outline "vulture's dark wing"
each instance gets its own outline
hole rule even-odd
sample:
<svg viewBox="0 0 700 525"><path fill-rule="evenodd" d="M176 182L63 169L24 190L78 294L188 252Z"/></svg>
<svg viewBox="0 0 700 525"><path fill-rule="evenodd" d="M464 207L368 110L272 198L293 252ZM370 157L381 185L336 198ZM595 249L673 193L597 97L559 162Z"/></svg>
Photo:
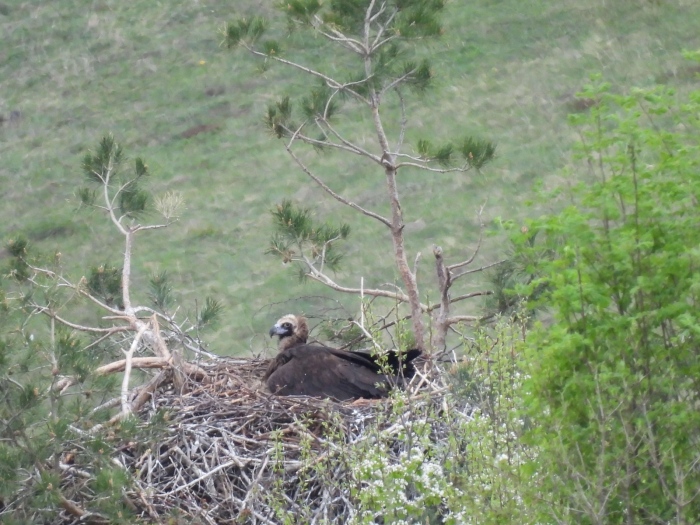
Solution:
<svg viewBox="0 0 700 525"><path fill-rule="evenodd" d="M280 395L304 395L318 397L331 397L341 400L364 398L377 398L386 396L386 379L379 371L379 367L373 362L360 355L326 347L309 345L301 345L282 351L270 365L265 377L270 392Z"/></svg>
<svg viewBox="0 0 700 525"><path fill-rule="evenodd" d="M400 353L395 350L391 350L381 356L367 352L352 352L355 354L373 362L378 368L381 368L380 363L387 366L389 370L384 370L395 376L402 376L407 379L412 378L415 374L415 366L411 362L422 354L421 350L417 349L412 349L405 352Z"/></svg>

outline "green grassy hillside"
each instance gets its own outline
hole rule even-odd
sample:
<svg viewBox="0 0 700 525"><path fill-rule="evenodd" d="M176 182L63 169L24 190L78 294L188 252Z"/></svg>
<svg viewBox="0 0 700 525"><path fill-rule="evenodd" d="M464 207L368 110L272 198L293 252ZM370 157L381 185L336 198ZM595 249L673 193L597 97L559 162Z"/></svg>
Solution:
<svg viewBox="0 0 700 525"><path fill-rule="evenodd" d="M4 0L0 5L0 180L0 239L23 232L37 248L62 251L65 266L77 277L92 264L120 260L120 237L93 214L78 212L73 190L81 182L80 159L103 135L112 132L130 155L147 159L157 193L173 188L183 193L187 209L177 226L141 238L135 250L135 295L143 297L145 279L152 270L169 270L183 307L193 309L195 297L216 296L227 306L223 321L209 339L212 349L221 353L261 352L267 344L266 329L279 314L299 310L312 314L342 305L353 312L357 299L338 296L316 284L299 285L292 272L264 253L272 228L269 210L284 197L315 204L320 216L346 220L354 227L344 268L337 280L349 285L374 285L394 279L388 233L323 197L261 125L265 105L281 93L289 73L277 67L263 73L249 56L220 49L217 30L238 12L252 13L272 9L251 1L157 2L97 0L90 3L66 0L42 3ZM591 73L599 72L619 90L660 82L684 88L697 82L696 70L682 59L681 50L700 48L700 3L692 0L465 0L449 2L445 37L430 46L438 82L429 97L410 101L411 137L475 134L497 142L499 159L482 173L462 176L407 174L401 180L410 251L429 253L432 244L441 244L452 261L469 256L477 238L476 209L485 202L485 219L521 217L533 211L524 207L536 184L561 184L575 134L566 124L566 113L586 110L575 94ZM381 174L342 155L320 157L317 168L333 187L364 205L383 210ZM495 238L488 241L481 261L495 260L503 249ZM432 265L426 256L420 278L425 283L432 279ZM347 115L350 126L361 129L362 121Z"/></svg>

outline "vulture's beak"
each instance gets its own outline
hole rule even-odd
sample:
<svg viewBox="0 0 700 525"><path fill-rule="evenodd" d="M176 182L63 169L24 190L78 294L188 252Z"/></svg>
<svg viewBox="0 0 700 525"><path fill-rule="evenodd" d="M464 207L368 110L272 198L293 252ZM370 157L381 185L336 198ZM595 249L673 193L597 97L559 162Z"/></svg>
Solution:
<svg viewBox="0 0 700 525"><path fill-rule="evenodd" d="M270 337L272 337L276 335L280 336L286 333L285 329L284 329L280 326L276 324L270 329L269 333Z"/></svg>

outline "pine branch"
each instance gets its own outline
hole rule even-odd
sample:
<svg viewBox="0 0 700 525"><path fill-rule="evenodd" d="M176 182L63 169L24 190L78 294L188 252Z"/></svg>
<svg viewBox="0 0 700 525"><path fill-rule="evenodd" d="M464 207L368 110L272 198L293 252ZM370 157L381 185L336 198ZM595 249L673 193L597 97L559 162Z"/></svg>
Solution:
<svg viewBox="0 0 700 525"><path fill-rule="evenodd" d="M394 80L382 88L378 95L380 98L384 96L384 94L397 86L403 82L419 69L415 68L405 73L399 77L395 78Z"/></svg>
<svg viewBox="0 0 700 525"><path fill-rule="evenodd" d="M455 297L450 299L450 304L475 297L492 295L494 292L491 290L484 290L482 291L472 292Z"/></svg>
<svg viewBox="0 0 700 525"><path fill-rule="evenodd" d="M321 264L320 271L322 273L323 273L326 260L326 252L331 243L337 240L341 239L340 235L328 241L323 243L323 247L320 255L319 256Z"/></svg>
<svg viewBox="0 0 700 525"><path fill-rule="evenodd" d="M344 138L328 121L324 120L323 124L342 144L346 146L346 150L362 156L364 156L381 165L381 157L373 154L357 145ZM340 145L336 145L333 143L328 143L332 147L336 147L340 149Z"/></svg>
<svg viewBox="0 0 700 525"><path fill-rule="evenodd" d="M85 290L80 287L79 293L97 305L101 308L116 315L116 317L123 317L123 312L117 308L113 308L108 305L92 295Z"/></svg>
<svg viewBox="0 0 700 525"><path fill-rule="evenodd" d="M320 72L294 62L282 58L276 55L270 55L256 50L245 44L243 44L246 49L254 55L266 59L270 59L302 71L325 81L329 88L341 90L350 94L359 101L369 104L369 101L353 90L347 88L348 84L342 84L330 77Z"/></svg>
<svg viewBox="0 0 700 525"><path fill-rule="evenodd" d="M369 51L370 45L369 41L371 29L371 24L373 20L376 20L376 17L380 16L383 10L383 5L379 10L375 17L372 16L372 12L374 8L375 0L371 0L368 6L365 14L363 35L365 48L368 52L363 56L367 57L371 56L370 55Z"/></svg>
<svg viewBox="0 0 700 525"><path fill-rule="evenodd" d="M463 173L471 169L469 165L465 164L461 166L452 168L434 168L427 165L415 162L402 162L395 165L397 170L404 167L413 167L418 168L422 170L443 174L448 173L454 173L458 172Z"/></svg>
<svg viewBox="0 0 700 525"><path fill-rule="evenodd" d="M50 317L54 318L63 325L79 331L91 333L101 333L109 335L112 335L119 332L132 330L127 326L116 326L108 328L102 328L86 326L73 323L62 318L55 313L49 311L48 307L40 307L36 304L37 308L41 308L42 313L46 313Z"/></svg>
<svg viewBox="0 0 700 525"><path fill-rule="evenodd" d="M341 44L344 48L363 56L369 51L363 43L356 39L347 36L337 29L325 23L321 18L317 16L314 17L318 25L314 28L319 34L332 41ZM322 29L325 25L331 33L330 33Z"/></svg>
<svg viewBox="0 0 700 525"><path fill-rule="evenodd" d="M413 270L413 274L417 276L418 274L418 265L421 258L422 257L422 253L418 251L414 260Z"/></svg>
<svg viewBox="0 0 700 525"><path fill-rule="evenodd" d="M132 412L138 412L141 408L151 397L160 384L164 382L168 376L167 371L164 370L154 377L147 383L139 388L138 392L131 403L131 408Z"/></svg>
<svg viewBox="0 0 700 525"><path fill-rule="evenodd" d="M290 155L305 173L325 191L335 199L340 202L358 211L367 216L374 218L388 227L391 228L391 224L389 220L374 212L365 209L355 203L348 200L336 193L319 178L313 174L301 160L296 155L291 148L291 140L290 143L285 145L285 148Z"/></svg>
<svg viewBox="0 0 700 525"><path fill-rule="evenodd" d="M342 286L336 283L326 275L314 269L315 270L307 275L308 277L327 286L336 291L350 294L359 295L362 293L376 297L382 297L389 298L396 301L403 302L408 302L408 298L406 295L379 289L371 289L351 288ZM309 261L310 268L314 268Z"/></svg>
<svg viewBox="0 0 700 525"><path fill-rule="evenodd" d="M465 275L471 274L483 271L487 269L507 262L507 259L503 259L493 263L485 265L479 268L467 271L452 276L453 283L457 279Z"/></svg>
<svg viewBox="0 0 700 525"><path fill-rule="evenodd" d="M84 278L82 278L78 285L73 284L61 275L51 270L33 266L27 264L27 266L35 272L42 274L59 281L59 286L64 286L76 290L78 293L87 298L102 308L114 314L123 314L121 310L110 307L86 291L82 286L84 283ZM29 278L28 281L34 285L40 287L42 286L33 279Z"/></svg>
<svg viewBox="0 0 700 525"><path fill-rule="evenodd" d="M479 252L482 242L483 238L484 224L482 219L482 215L485 204L480 207L478 214L478 217L480 226L479 233L479 237L476 249L470 258L462 262L447 266L447 269L451 275L454 270L468 265L472 263Z"/></svg>
<svg viewBox="0 0 700 525"><path fill-rule="evenodd" d="M383 24L377 24L377 31L374 40L370 46L368 37L367 40L368 49L370 53L373 53L380 49L381 47L399 37L397 34L391 35L385 39L381 40L387 29L393 21L398 11L395 10ZM382 4L378 11L373 15L369 16L369 25L366 25L365 34L369 37L369 30L372 23L376 21L386 10L386 3L382 3Z"/></svg>
<svg viewBox="0 0 700 525"><path fill-rule="evenodd" d="M315 122L321 131L325 131L319 122L323 123L333 135L335 135L341 142L340 144L328 141L315 139L300 132L307 123L303 123L295 132L285 126L284 129L294 138L289 143L290 147L293 140L299 140L315 147L326 148L324 147L332 148L367 157L380 163L380 158L361 148L355 144L345 139L333 129L326 120Z"/></svg>
<svg viewBox="0 0 700 525"><path fill-rule="evenodd" d="M165 224L147 225L139 225L133 228L132 232L135 233L140 231L144 231L165 228L178 221L177 217L170 221Z"/></svg>
<svg viewBox="0 0 700 525"><path fill-rule="evenodd" d="M92 513L89 513L85 510L71 501L67 499L64 495L59 493L59 501L61 506L71 515L79 519L81 519L87 516L96 516Z"/></svg>

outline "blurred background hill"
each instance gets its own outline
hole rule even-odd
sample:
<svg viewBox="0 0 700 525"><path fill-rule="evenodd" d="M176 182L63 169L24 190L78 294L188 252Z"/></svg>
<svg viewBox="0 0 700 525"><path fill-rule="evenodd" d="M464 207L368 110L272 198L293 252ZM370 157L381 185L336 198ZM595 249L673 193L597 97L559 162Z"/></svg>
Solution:
<svg viewBox="0 0 700 525"><path fill-rule="evenodd" d="M131 157L142 156L150 166L154 192L181 191L187 205L180 221L169 229L138 238L135 248L133 294L145 301L148 274L167 270L182 308L195 310L195 299L210 295L221 299L226 308L223 320L208 339L212 350L225 354L259 353L270 346L266 331L279 314L302 311L310 315L354 315L358 299L339 296L314 283L298 284L294 272L264 253L272 230L270 210L285 197L315 208L320 219L344 220L353 226L345 263L336 280L345 284L374 286L396 280L388 232L330 201L299 171L283 149L261 126L265 107L295 81L284 68L261 69L249 56L221 49L219 29L236 14L271 13L273 2L233 1L92 1L21 2L4 0L0 6L0 240L23 233L38 250L61 250L63 263L76 280L92 265L121 261L121 239L108 223L79 210L74 188L81 183L80 159L106 133L112 133ZM478 236L477 209L485 202L484 220L517 220L538 210L525 206L536 190L586 175L569 169L575 133L566 124L567 113L586 111L591 101L575 96L592 73L599 73L619 91L661 82L683 90L698 84L698 66L683 60L681 50L700 48L700 2L688 0L466 0L449 2L444 37L430 46L437 83L428 97L409 100L410 138L474 134L498 143L498 159L480 174L429 176L407 172L400 179L410 252L429 254L433 244L441 244L447 256L459 261L472 253ZM336 189L361 204L382 210L383 179L375 170L341 154L319 157L316 170ZM487 263L502 257L505 249L493 226L494 234L486 243L480 262ZM433 265L426 255L419 279L432 280ZM314 48L309 45L305 59L314 61Z"/></svg>

